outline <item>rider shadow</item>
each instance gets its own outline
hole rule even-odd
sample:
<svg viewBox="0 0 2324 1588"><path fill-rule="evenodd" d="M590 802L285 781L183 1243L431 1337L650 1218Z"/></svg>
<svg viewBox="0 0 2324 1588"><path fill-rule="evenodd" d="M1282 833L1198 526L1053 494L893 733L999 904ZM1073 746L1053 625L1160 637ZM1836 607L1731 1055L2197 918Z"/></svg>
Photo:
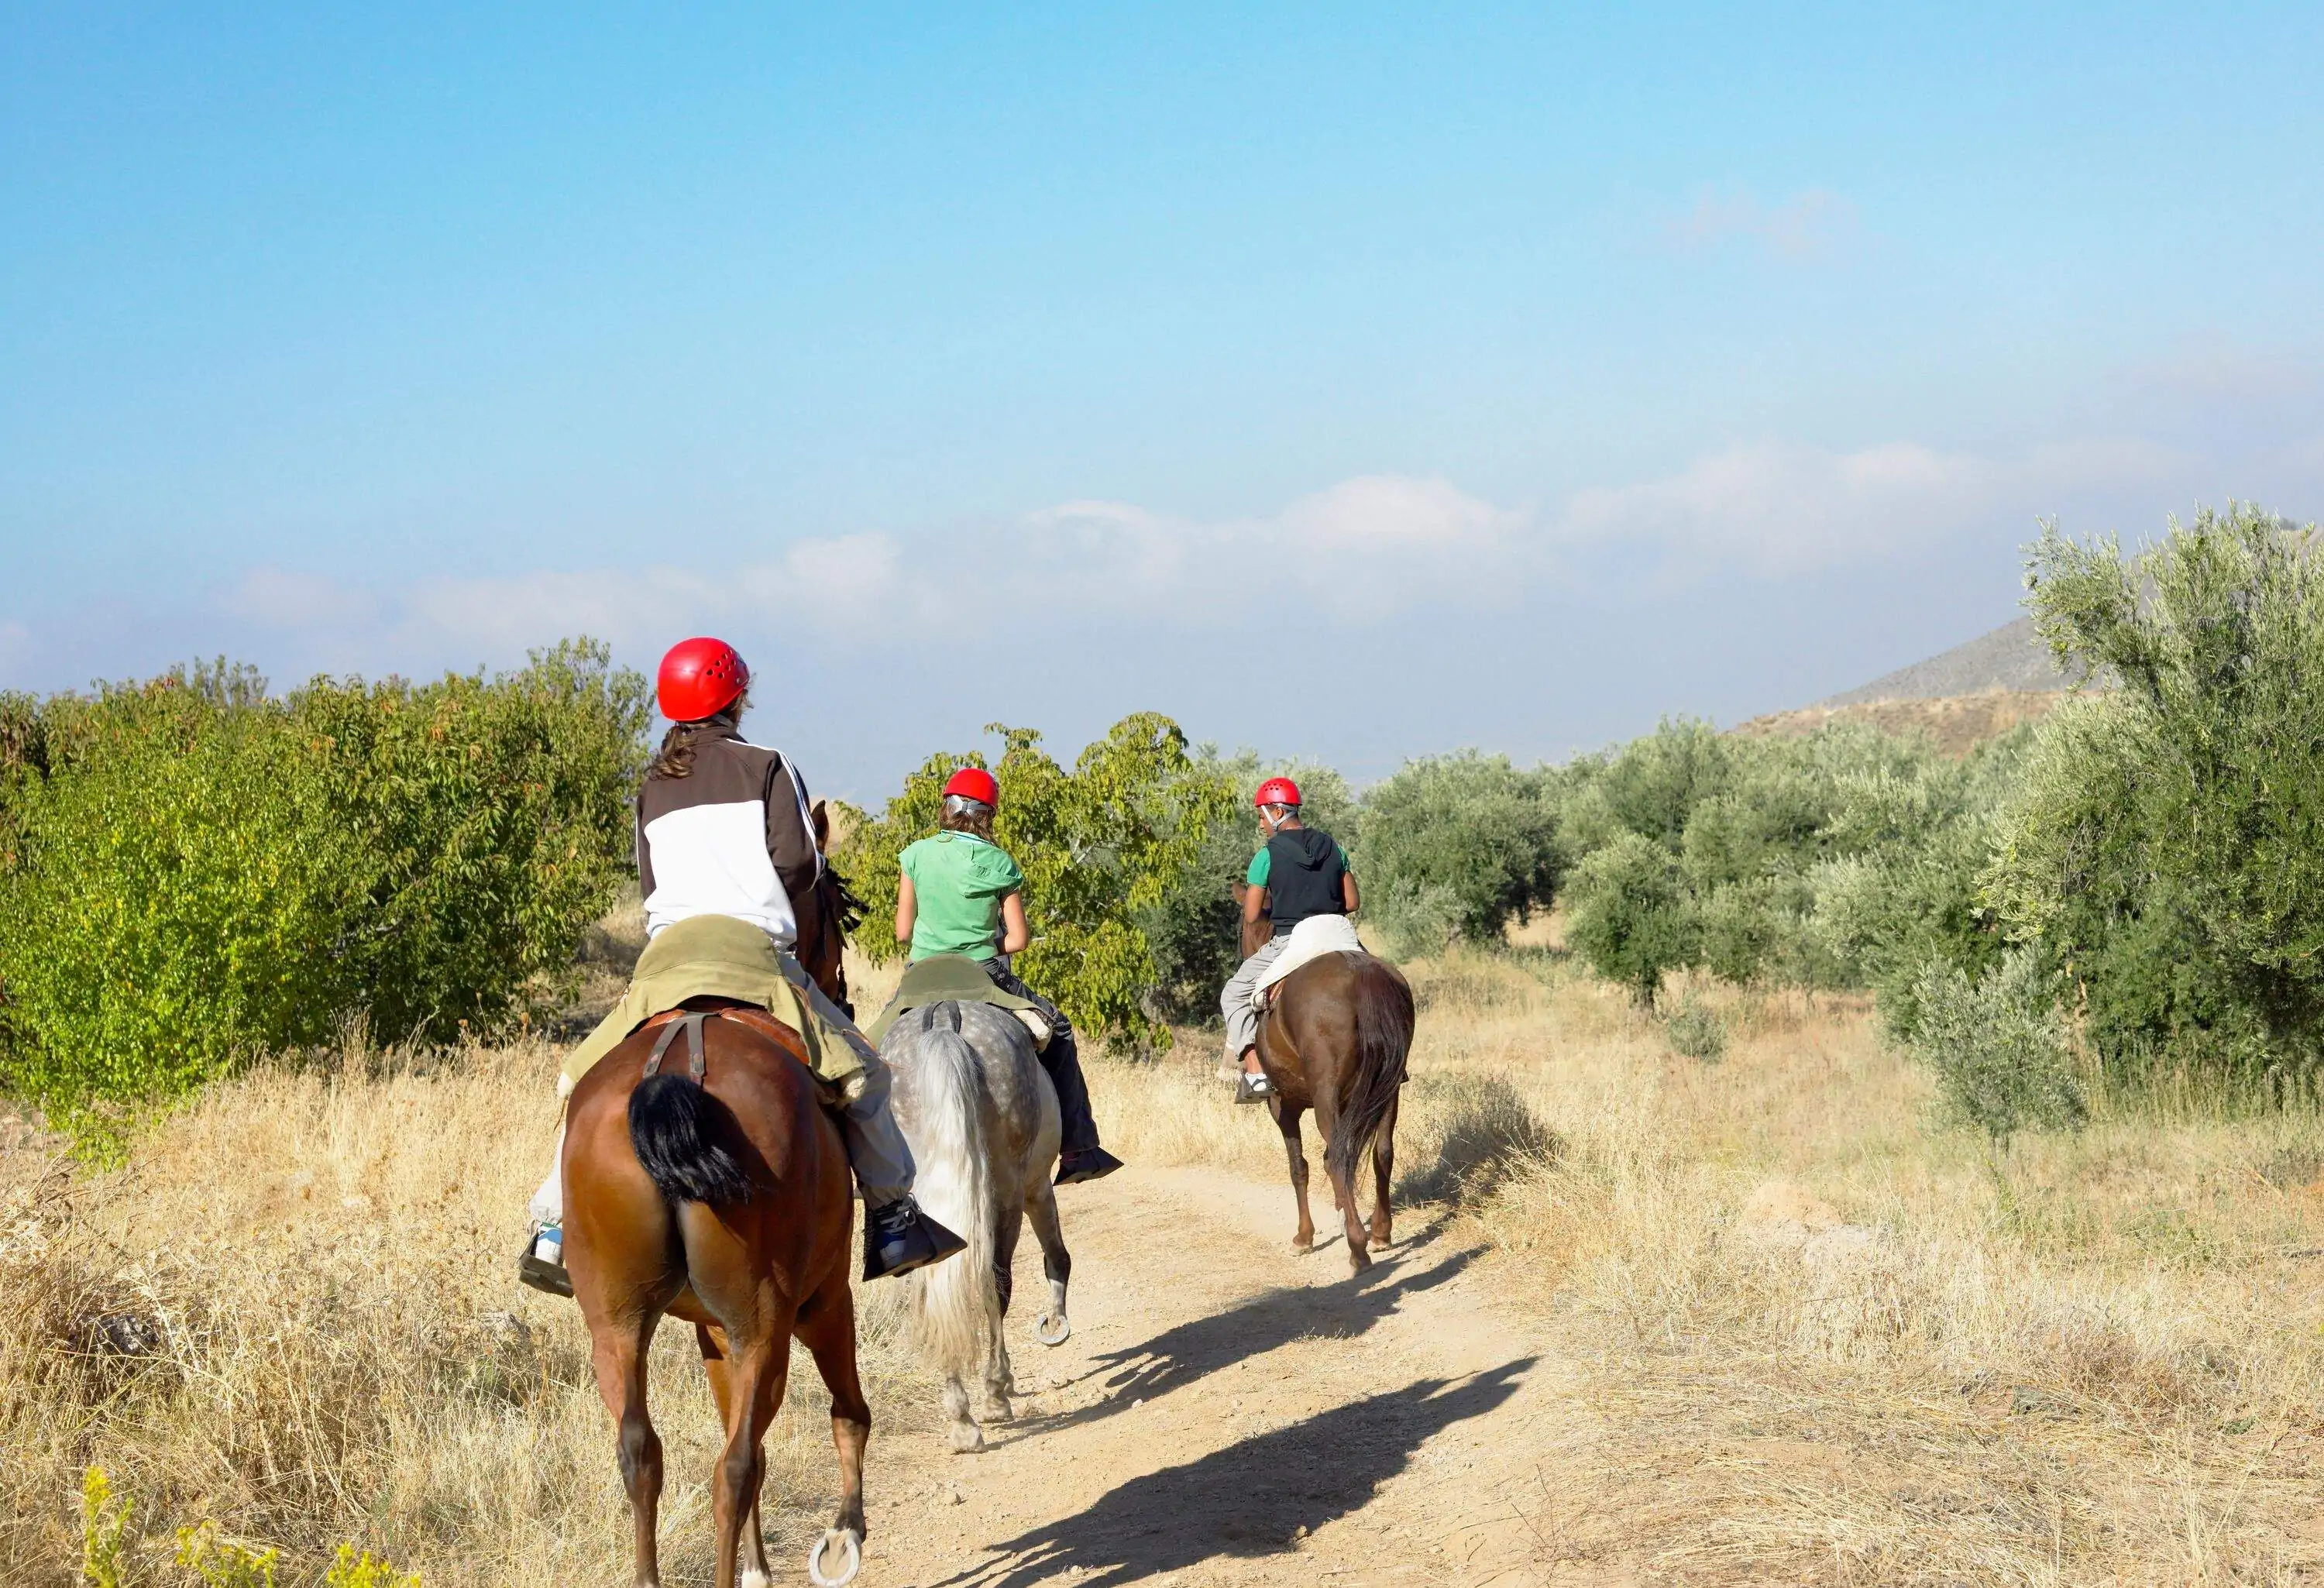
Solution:
<svg viewBox="0 0 2324 1588"><path fill-rule="evenodd" d="M1131 1582L1222 1558L1252 1559L1291 1553L1301 1537L1366 1506L1379 1485L1401 1472L1422 1443L1455 1424L1489 1413L1508 1399L1535 1359L1527 1356L1462 1380L1426 1380L1327 1411L1119 1486L1089 1508L989 1547L998 1557L945 1580L965 1588L1017 1588L1080 1572L1079 1583L1104 1585Z"/></svg>
<svg viewBox="0 0 2324 1588"><path fill-rule="evenodd" d="M1107 1399L1074 1411L1026 1417L1016 1425L1018 1437L1101 1420L1128 1409L1135 1403L1190 1384L1214 1371L1303 1338L1355 1338L1394 1310L1403 1298L1435 1288L1459 1276L1478 1253L1464 1250L1425 1269L1396 1261L1330 1285L1272 1289L1225 1312L1195 1318L1133 1344L1093 1355L1089 1370L1074 1382L1102 1378ZM1433 1228L1410 1238L1397 1251L1399 1258L1430 1242Z"/></svg>

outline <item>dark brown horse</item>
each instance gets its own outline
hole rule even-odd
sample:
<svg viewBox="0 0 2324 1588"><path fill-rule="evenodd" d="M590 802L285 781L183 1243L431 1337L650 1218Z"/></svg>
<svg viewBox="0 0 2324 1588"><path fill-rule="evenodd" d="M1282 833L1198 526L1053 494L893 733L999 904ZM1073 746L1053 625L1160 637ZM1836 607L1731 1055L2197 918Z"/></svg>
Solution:
<svg viewBox="0 0 2324 1588"><path fill-rule="evenodd" d="M849 1163L798 1033L758 1007L707 998L646 1022L581 1079L568 1103L565 1158L565 1260L592 1337L597 1385L618 1426L620 1463L633 1514L636 1583L658 1584L656 1535L662 1452L646 1407L650 1343L664 1314L692 1323L727 1437L712 1482L717 1588L735 1588L740 1551L749 1545L743 1583L761 1588L770 1581L759 1508L764 1434L784 1399L791 1339L807 1346L829 1392L843 1491L835 1519L808 1555L809 1577L820 1585L848 1583L861 1565L864 1524L862 1467L871 1416L859 1380L850 1270L853 1214ZM850 897L829 872L801 906L802 962L835 1002L845 1002L840 956Z"/></svg>
<svg viewBox="0 0 2324 1588"><path fill-rule="evenodd" d="M1394 1127L1415 1024L1415 1006L1408 983L1394 966L1369 954L1336 951L1305 964L1277 985L1274 1003L1259 1023L1258 1054L1274 1093L1268 1102L1285 1142L1299 1219L1293 1244L1305 1251L1314 1242L1300 1119L1309 1108L1315 1112L1336 1208L1343 1216L1351 1269L1360 1273L1370 1266L1369 1244L1390 1242ZM1368 1231L1359 1214L1356 1170L1370 1148L1377 1192ZM1264 943L1270 928L1264 913L1243 928L1245 956Z"/></svg>

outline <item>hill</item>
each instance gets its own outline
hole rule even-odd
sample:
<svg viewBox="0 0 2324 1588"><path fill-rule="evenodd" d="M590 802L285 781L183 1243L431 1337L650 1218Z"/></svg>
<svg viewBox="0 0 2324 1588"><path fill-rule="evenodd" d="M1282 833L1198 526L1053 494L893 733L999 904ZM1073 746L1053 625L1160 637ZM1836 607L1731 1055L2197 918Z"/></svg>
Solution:
<svg viewBox="0 0 2324 1588"><path fill-rule="evenodd" d="M1927 731L1948 755L1965 755L1974 744L2043 716L2071 688L2075 679L2059 667L2036 635L2030 619L2020 618L1965 643L1805 707L1755 717L1732 730L1748 735L1803 735L1834 721L1866 721L1890 732Z"/></svg>

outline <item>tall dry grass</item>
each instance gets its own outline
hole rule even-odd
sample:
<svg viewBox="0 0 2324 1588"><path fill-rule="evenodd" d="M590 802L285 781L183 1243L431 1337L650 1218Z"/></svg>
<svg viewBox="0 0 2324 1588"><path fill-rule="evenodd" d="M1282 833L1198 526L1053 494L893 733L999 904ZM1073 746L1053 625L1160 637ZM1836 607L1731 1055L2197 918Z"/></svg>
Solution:
<svg viewBox="0 0 2324 1588"><path fill-rule="evenodd" d="M135 1502L130 1549L146 1581L169 1582L174 1528L208 1518L224 1535L281 1548L287 1582L318 1581L342 1540L389 1556L434 1584L614 1580L628 1570L627 1511L577 1311L514 1283L526 1196L546 1167L557 1115L554 1049L534 1042L421 1066L356 1049L335 1068L265 1071L217 1090L152 1131L117 1171L90 1174L30 1149L0 1156L0 1556L11 1585L78 1582L81 1544L75 1502L83 1469L98 1463ZM656 1418L668 1445L669 1567L679 1581L708 1571L707 1490L716 1425L688 1330L663 1330L653 1369ZM770 1445L769 1512L818 1529L835 1490L825 1400L803 1355ZM893 1309L869 1294L864 1359L888 1436L910 1426L932 1396L898 1345Z"/></svg>

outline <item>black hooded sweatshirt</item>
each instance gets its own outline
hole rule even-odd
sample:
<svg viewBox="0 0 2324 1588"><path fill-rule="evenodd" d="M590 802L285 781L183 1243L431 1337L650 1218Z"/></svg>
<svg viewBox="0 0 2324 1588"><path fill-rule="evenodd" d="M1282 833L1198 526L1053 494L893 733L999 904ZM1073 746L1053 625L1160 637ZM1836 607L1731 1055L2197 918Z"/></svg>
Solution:
<svg viewBox="0 0 2324 1588"><path fill-rule="evenodd" d="M1268 842L1269 911L1275 937L1286 937L1300 921L1314 916L1345 913L1343 882L1346 869L1335 840L1321 829L1305 826L1277 832Z"/></svg>

